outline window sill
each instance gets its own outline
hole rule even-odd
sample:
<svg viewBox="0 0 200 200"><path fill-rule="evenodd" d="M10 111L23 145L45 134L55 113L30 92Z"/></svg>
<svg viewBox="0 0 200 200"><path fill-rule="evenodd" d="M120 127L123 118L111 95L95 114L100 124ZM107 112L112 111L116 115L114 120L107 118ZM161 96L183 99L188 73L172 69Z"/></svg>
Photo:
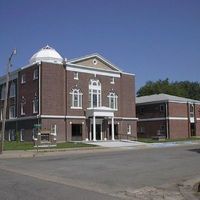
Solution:
<svg viewBox="0 0 200 200"><path fill-rule="evenodd" d="M71 107L71 109L84 109L81 107Z"/></svg>

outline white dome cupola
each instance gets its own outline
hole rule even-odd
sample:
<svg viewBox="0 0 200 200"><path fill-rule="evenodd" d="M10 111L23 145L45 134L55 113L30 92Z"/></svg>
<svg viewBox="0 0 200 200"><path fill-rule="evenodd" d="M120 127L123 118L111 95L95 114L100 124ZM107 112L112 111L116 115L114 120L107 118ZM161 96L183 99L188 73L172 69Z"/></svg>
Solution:
<svg viewBox="0 0 200 200"><path fill-rule="evenodd" d="M45 61L50 62L57 63L61 64L63 62L63 58L61 56L56 50L51 47L47 45L47 46L44 47L36 53L30 58L29 63L31 64L41 61Z"/></svg>

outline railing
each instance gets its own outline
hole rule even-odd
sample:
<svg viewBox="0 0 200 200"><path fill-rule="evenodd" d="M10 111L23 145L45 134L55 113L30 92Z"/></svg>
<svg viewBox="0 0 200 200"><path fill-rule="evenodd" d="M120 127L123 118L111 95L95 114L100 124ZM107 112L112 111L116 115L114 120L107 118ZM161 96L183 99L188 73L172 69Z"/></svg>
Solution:
<svg viewBox="0 0 200 200"><path fill-rule="evenodd" d="M115 139L124 140L132 140L137 141L137 136L130 135L128 134L119 134L115 136Z"/></svg>

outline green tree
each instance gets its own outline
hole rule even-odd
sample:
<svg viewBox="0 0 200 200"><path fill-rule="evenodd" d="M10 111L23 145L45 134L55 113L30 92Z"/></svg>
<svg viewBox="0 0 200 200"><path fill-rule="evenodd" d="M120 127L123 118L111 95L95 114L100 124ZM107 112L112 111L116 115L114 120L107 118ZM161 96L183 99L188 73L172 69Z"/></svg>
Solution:
<svg viewBox="0 0 200 200"><path fill-rule="evenodd" d="M138 90L137 95L138 96L142 96L156 94L163 93L177 96L194 99L199 100L200 100L200 83L198 82L183 81L177 82L179 81L171 82L170 82L168 78L164 80L158 80L154 82L152 81L147 81L145 85Z"/></svg>

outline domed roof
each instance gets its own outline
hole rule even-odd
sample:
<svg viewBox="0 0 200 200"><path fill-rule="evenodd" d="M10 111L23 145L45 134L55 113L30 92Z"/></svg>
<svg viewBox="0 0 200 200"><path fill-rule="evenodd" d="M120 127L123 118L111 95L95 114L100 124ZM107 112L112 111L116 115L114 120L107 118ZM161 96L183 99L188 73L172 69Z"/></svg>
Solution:
<svg viewBox="0 0 200 200"><path fill-rule="evenodd" d="M47 46L44 47L36 53L30 58L29 63L32 64L39 61L44 61L57 63L61 63L63 62L63 58L61 56L56 50L51 47L47 45Z"/></svg>

